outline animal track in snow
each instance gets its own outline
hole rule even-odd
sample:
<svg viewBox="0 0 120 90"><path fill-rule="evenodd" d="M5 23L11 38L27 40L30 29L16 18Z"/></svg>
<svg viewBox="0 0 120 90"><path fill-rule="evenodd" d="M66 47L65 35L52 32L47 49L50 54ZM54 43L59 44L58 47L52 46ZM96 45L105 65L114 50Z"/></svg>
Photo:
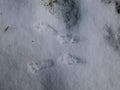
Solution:
<svg viewBox="0 0 120 90"><path fill-rule="evenodd" d="M49 68L53 66L54 66L54 61L52 60L44 60L46 61L41 62L39 68L41 70Z"/></svg>
<svg viewBox="0 0 120 90"><path fill-rule="evenodd" d="M41 33L42 32L52 32L53 34L57 34L57 30L55 28L48 24L43 22L39 22L41 23L37 23L33 25L34 30L35 30Z"/></svg>
<svg viewBox="0 0 120 90"><path fill-rule="evenodd" d="M79 42L80 40L78 36L72 36L72 34L68 35L59 35L61 34L57 35L57 40L58 40L60 44L72 44L70 43L74 44Z"/></svg>
<svg viewBox="0 0 120 90"><path fill-rule="evenodd" d="M37 32L42 32L46 30L47 29L47 25L45 23L41 22L42 23L37 23L33 25L34 30L39 31Z"/></svg>
<svg viewBox="0 0 120 90"><path fill-rule="evenodd" d="M38 62L32 61L28 63L27 67L29 72L33 73L34 74L40 72L42 70L44 70L53 66L54 66L54 64L53 60L46 60L44 61Z"/></svg>
<svg viewBox="0 0 120 90"><path fill-rule="evenodd" d="M67 64L65 65L70 65L83 64L87 62L83 60L83 59L76 56L69 54L71 53L67 53L62 56L58 58L58 63Z"/></svg>
<svg viewBox="0 0 120 90"><path fill-rule="evenodd" d="M33 73L33 74L38 72L39 70L39 68L38 63L37 63L33 61L31 62L29 62L27 66L29 72Z"/></svg>
<svg viewBox="0 0 120 90"><path fill-rule="evenodd" d="M70 43L74 44L79 42L80 40L80 38L79 37L74 35L74 37L72 33L68 33L63 35L58 32L55 28L50 25L46 23L38 23L34 25L34 30L35 30L41 33L50 32L55 35L57 39L60 44L70 44Z"/></svg>

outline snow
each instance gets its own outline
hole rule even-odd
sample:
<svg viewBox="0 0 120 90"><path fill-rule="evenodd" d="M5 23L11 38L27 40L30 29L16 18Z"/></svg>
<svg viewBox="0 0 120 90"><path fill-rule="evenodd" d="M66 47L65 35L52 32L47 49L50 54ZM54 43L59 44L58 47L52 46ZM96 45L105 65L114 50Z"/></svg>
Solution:
<svg viewBox="0 0 120 90"><path fill-rule="evenodd" d="M55 3L54 0L0 0L0 90L119 90L120 88L120 34L120 16L116 9L119 5L120 1L118 0L58 0ZM117 7L116 2L118 2Z"/></svg>

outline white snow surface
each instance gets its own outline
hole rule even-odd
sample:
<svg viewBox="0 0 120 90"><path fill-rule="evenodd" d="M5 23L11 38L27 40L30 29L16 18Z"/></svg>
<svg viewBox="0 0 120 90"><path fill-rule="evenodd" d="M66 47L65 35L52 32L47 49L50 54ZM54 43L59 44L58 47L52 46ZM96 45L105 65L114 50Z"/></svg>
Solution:
<svg viewBox="0 0 120 90"><path fill-rule="evenodd" d="M111 0L76 0L79 7L80 18L76 24L70 28L66 28L66 24L63 19L60 13L60 9L56 9L58 4L52 3L57 6L50 7L42 3L46 0L0 0L0 90L120 90L120 42L119 44L120 34L119 30L120 28L120 15L116 11L115 4L115 0L110 3L107 3ZM72 25L73 21L69 24Z"/></svg>

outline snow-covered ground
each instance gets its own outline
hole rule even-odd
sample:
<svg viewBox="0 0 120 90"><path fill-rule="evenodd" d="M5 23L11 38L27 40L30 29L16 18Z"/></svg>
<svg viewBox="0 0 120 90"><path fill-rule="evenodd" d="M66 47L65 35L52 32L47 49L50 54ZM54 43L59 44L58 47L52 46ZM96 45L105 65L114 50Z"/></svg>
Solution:
<svg viewBox="0 0 120 90"><path fill-rule="evenodd" d="M120 90L120 15L117 9L119 7L120 1L118 0L0 0L0 90Z"/></svg>

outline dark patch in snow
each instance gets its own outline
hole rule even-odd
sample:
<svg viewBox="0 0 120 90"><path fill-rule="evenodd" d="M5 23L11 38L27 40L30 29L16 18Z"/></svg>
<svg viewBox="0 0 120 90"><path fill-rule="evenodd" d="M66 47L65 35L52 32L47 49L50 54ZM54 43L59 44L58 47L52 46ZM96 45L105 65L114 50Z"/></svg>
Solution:
<svg viewBox="0 0 120 90"><path fill-rule="evenodd" d="M0 15L3 15L2 11L1 13L0 11Z"/></svg>
<svg viewBox="0 0 120 90"><path fill-rule="evenodd" d="M49 6L52 8L53 7L54 3L57 3L57 0L49 0L48 5Z"/></svg>
<svg viewBox="0 0 120 90"><path fill-rule="evenodd" d="M34 40L31 41L34 42Z"/></svg>
<svg viewBox="0 0 120 90"><path fill-rule="evenodd" d="M9 27L8 25L4 30L6 33L8 31Z"/></svg>
<svg viewBox="0 0 120 90"><path fill-rule="evenodd" d="M120 1L118 0L100 0L106 4L111 4L112 2L115 6L115 9L118 14L120 14Z"/></svg>
<svg viewBox="0 0 120 90"><path fill-rule="evenodd" d="M106 3L104 4L108 4L112 3L112 0L102 0L100 1Z"/></svg>
<svg viewBox="0 0 120 90"><path fill-rule="evenodd" d="M43 87L43 90L66 90L65 87L66 87L65 84L63 76L62 78L62 73L61 73L56 70L51 70L47 71L46 73L44 73L42 78L41 83Z"/></svg>
<svg viewBox="0 0 120 90"><path fill-rule="evenodd" d="M79 11L79 5L78 5L76 0L59 0L58 2L58 6L59 4L62 8L63 6L62 10L61 10L64 21L66 24L66 28L69 29L73 26L77 24L77 23L80 18L80 11L79 13L80 9Z"/></svg>
<svg viewBox="0 0 120 90"><path fill-rule="evenodd" d="M110 27L107 26L106 28L107 34L105 37L105 39L109 44L111 46L115 49L113 50L118 50L116 51L120 50L120 28L117 28L119 29L115 31L115 30Z"/></svg>
<svg viewBox="0 0 120 90"><path fill-rule="evenodd" d="M54 15L54 14L58 15L58 18L61 14L63 20L66 25L66 28L69 29L77 24L80 18L80 14L79 3L78 4L77 0L56 0L58 1L54 0L44 0L46 1L41 1L46 3L48 3L44 6L50 6L50 8L49 12ZM51 4L49 5L49 3L53 3Z"/></svg>
<svg viewBox="0 0 120 90"><path fill-rule="evenodd" d="M116 0L115 4L116 10L119 15L120 13L120 2L117 2Z"/></svg>

